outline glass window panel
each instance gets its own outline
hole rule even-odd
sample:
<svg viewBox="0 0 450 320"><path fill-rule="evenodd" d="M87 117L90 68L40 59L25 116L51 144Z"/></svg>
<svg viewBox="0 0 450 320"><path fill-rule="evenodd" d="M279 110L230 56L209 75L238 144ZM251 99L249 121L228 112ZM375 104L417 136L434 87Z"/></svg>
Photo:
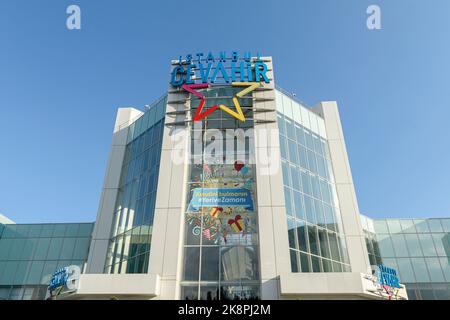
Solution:
<svg viewBox="0 0 450 320"><path fill-rule="evenodd" d="M60 259L66 259L68 260L72 259L72 255L74 250L76 239L77 238L65 238L63 244L60 256Z"/></svg>
<svg viewBox="0 0 450 320"><path fill-rule="evenodd" d="M322 199L320 192L319 181L318 182L318 177L314 175L311 175L311 182L313 194L314 197L318 199Z"/></svg>
<svg viewBox="0 0 450 320"><path fill-rule="evenodd" d="M397 258L398 257L407 257L409 256L405 240L403 236L403 234L394 234L390 237L392 237L392 241Z"/></svg>
<svg viewBox="0 0 450 320"><path fill-rule="evenodd" d="M24 291L25 291L25 288L13 288L11 291L10 295L9 300L22 300Z"/></svg>
<svg viewBox="0 0 450 320"><path fill-rule="evenodd" d="M16 230L17 234L17 238L22 238L27 237L29 232L30 226L28 225L17 225Z"/></svg>
<svg viewBox="0 0 450 320"><path fill-rule="evenodd" d="M301 193L297 191L293 191L294 199L293 197L294 203L294 210L297 218L302 219L306 219L304 210L303 205L303 201Z"/></svg>
<svg viewBox="0 0 450 320"><path fill-rule="evenodd" d="M411 260L417 283L418 282L429 282L430 280L428 273L427 267L424 259L422 258L411 258Z"/></svg>
<svg viewBox="0 0 450 320"><path fill-rule="evenodd" d="M450 282L450 257L445 257L447 258L442 258L438 259L440 260L441 267L443 271L446 281L446 282Z"/></svg>
<svg viewBox="0 0 450 320"><path fill-rule="evenodd" d="M4 228L2 236L2 238L15 238L17 235L16 231L17 225L5 225Z"/></svg>
<svg viewBox="0 0 450 320"><path fill-rule="evenodd" d="M288 158L287 153L286 140L287 140L284 136L280 135L280 151L282 159L286 159Z"/></svg>
<svg viewBox="0 0 450 320"><path fill-rule="evenodd" d="M441 223L440 224L440 219L429 219L428 221L428 225L431 232L443 232L443 229Z"/></svg>
<svg viewBox="0 0 450 320"><path fill-rule="evenodd" d="M427 221L422 219L415 219L414 221L416 228L417 232L422 233L429 233L430 231L428 227Z"/></svg>
<svg viewBox="0 0 450 320"><path fill-rule="evenodd" d="M18 265L17 264L17 269L15 273L15 278L13 282L14 285L23 285L27 283L26 280L27 280L28 272L30 269L31 261L20 261Z"/></svg>
<svg viewBox="0 0 450 320"><path fill-rule="evenodd" d="M328 205L324 205L323 207L326 226L326 227L331 230L336 231L336 227L335 225L333 209L329 206Z"/></svg>
<svg viewBox="0 0 450 320"><path fill-rule="evenodd" d="M213 286L209 285L205 286L203 284L200 288L200 300L204 300L209 301L218 300L219 298L219 289L218 285Z"/></svg>
<svg viewBox="0 0 450 320"><path fill-rule="evenodd" d="M432 235L437 253L439 256L443 256L450 255L450 245L448 241L450 240L450 236L447 235L449 234L441 233L434 233Z"/></svg>
<svg viewBox="0 0 450 320"><path fill-rule="evenodd" d="M437 299L435 297L432 289L420 289L420 293L422 300L433 300Z"/></svg>
<svg viewBox="0 0 450 320"><path fill-rule="evenodd" d="M280 134L285 135L286 133L285 124L284 120L283 115L278 113L277 116L277 121Z"/></svg>
<svg viewBox="0 0 450 320"><path fill-rule="evenodd" d="M419 257L423 256L421 249L421 248L417 234L405 234L405 239L408 249L410 256L415 257Z"/></svg>
<svg viewBox="0 0 450 320"><path fill-rule="evenodd" d="M53 237L61 237L65 236L66 226L66 224L55 224L54 226L53 233Z"/></svg>
<svg viewBox="0 0 450 320"><path fill-rule="evenodd" d="M339 248L337 235L335 233L331 232L329 233L328 234L329 242L330 246L331 256L333 260L340 261Z"/></svg>
<svg viewBox="0 0 450 320"><path fill-rule="evenodd" d="M290 248L296 248L296 244L295 240L296 236L295 231L295 220L291 218L289 218L287 219L288 231L288 236L289 244Z"/></svg>
<svg viewBox="0 0 450 320"><path fill-rule="evenodd" d="M310 247L310 251L312 254L319 255L319 242L317 234L317 227L310 225L308 227L308 238Z"/></svg>
<svg viewBox="0 0 450 320"><path fill-rule="evenodd" d="M314 144L314 150L315 150L317 154L321 155L323 154L322 151L320 138L315 135L312 135L313 140Z"/></svg>
<svg viewBox="0 0 450 320"><path fill-rule="evenodd" d="M326 178L327 178L326 164L325 160L322 156L318 156L316 157L317 163L318 173L321 177Z"/></svg>
<svg viewBox="0 0 450 320"><path fill-rule="evenodd" d="M426 263L429 271L430 277L432 282L443 282L445 281L443 273L441 269L440 263L438 258L426 258Z"/></svg>
<svg viewBox="0 0 450 320"><path fill-rule="evenodd" d="M337 262L334 262L333 260L332 264L333 268L333 272L341 272L343 271L342 266L342 264Z"/></svg>
<svg viewBox="0 0 450 320"><path fill-rule="evenodd" d="M315 215L313 200L313 199L308 196L304 196L305 208L306 217L307 221L313 224L315 224L317 223Z"/></svg>
<svg viewBox="0 0 450 320"><path fill-rule="evenodd" d="M443 227L445 233L446 232L450 232L450 219L441 219L441 223Z"/></svg>
<svg viewBox="0 0 450 320"><path fill-rule="evenodd" d="M285 118L286 129L287 135L289 139L296 140L296 136L295 129L293 121L289 120Z"/></svg>
<svg viewBox="0 0 450 320"><path fill-rule="evenodd" d="M201 274L201 281L219 281L219 247L203 247L201 253L202 257Z"/></svg>
<svg viewBox="0 0 450 320"><path fill-rule="evenodd" d="M308 150L307 157L308 155L308 160L310 171L313 173L317 173L317 166L314 153L310 150Z"/></svg>
<svg viewBox="0 0 450 320"><path fill-rule="evenodd" d="M50 243L50 238L40 238L38 241L37 246L35 251L34 260L45 260L47 255Z"/></svg>
<svg viewBox="0 0 450 320"><path fill-rule="evenodd" d="M286 214L292 216L294 215L294 213L292 209L292 192L289 188L285 187L284 186L285 204L286 210Z"/></svg>
<svg viewBox="0 0 450 320"><path fill-rule="evenodd" d="M299 173L296 167L295 167L291 165L290 168L291 177L292 181L292 187L297 190L300 190L300 180Z"/></svg>
<svg viewBox="0 0 450 320"><path fill-rule="evenodd" d="M441 288L434 288L434 293L436 297L437 300L450 300L450 292L449 288L441 287L443 288L439 287Z"/></svg>
<svg viewBox="0 0 450 320"><path fill-rule="evenodd" d="M298 158L297 143L294 141L288 139L287 141L288 145L289 153L289 160L293 163L298 164L299 162Z"/></svg>
<svg viewBox="0 0 450 320"><path fill-rule="evenodd" d="M78 234L76 234L80 237L90 237L92 233L93 228L93 224L89 223L90 224L80 224L78 230Z"/></svg>
<svg viewBox="0 0 450 320"><path fill-rule="evenodd" d="M184 274L184 280L189 281L198 281L199 279L199 268L200 248L198 247L186 247L185 250L185 258L184 267L185 265Z"/></svg>
<svg viewBox="0 0 450 320"><path fill-rule="evenodd" d="M182 299L187 300L198 300L198 287L197 285L195 286L182 286L181 289L181 295Z"/></svg>
<svg viewBox="0 0 450 320"><path fill-rule="evenodd" d="M331 256L329 248L327 232L326 230L322 229L319 228L318 231L319 239L320 243L321 255L323 257L330 258L331 260Z"/></svg>
<svg viewBox="0 0 450 320"><path fill-rule="evenodd" d="M4 263L3 269L3 273L0 273L0 284L5 285L12 285L14 281L15 275L18 268L20 262L18 261L8 261Z"/></svg>
<svg viewBox="0 0 450 320"><path fill-rule="evenodd" d="M377 234L382 233L389 233L387 226L386 220L374 220L374 227L375 231Z"/></svg>
<svg viewBox="0 0 450 320"><path fill-rule="evenodd" d="M52 237L54 232L55 225L53 224L43 224L45 225L41 225L39 229L33 230L34 229L33 227L31 231L30 229L30 236L33 232L34 233L36 237Z"/></svg>
<svg viewBox="0 0 450 320"><path fill-rule="evenodd" d="M345 237L341 235L338 235L339 245L341 261L345 263L350 264L346 242Z"/></svg>
<svg viewBox="0 0 450 320"><path fill-rule="evenodd" d="M77 224L68 224L66 227L66 229L65 236L69 237L73 237L77 236L78 228L79 225Z"/></svg>
<svg viewBox="0 0 450 320"><path fill-rule="evenodd" d="M401 283L412 283L416 282L411 262L409 258L399 258L398 260L397 258L397 263L399 274L399 279ZM386 263L386 260L385 262L383 258L383 262Z"/></svg>
<svg viewBox="0 0 450 320"><path fill-rule="evenodd" d="M311 257L312 267L312 271L315 272L322 272L321 263L321 259L318 257L312 255Z"/></svg>
<svg viewBox="0 0 450 320"><path fill-rule="evenodd" d="M378 245L382 257L394 257L394 251L390 236L387 234L379 234L377 235Z"/></svg>
<svg viewBox="0 0 450 320"><path fill-rule="evenodd" d="M309 170L309 166L307 158L307 151L305 147L301 146L300 145L298 149L299 153L299 162L301 167Z"/></svg>
<svg viewBox="0 0 450 320"><path fill-rule="evenodd" d="M43 269L45 262L43 261L33 261L28 275L27 284L40 284L41 280L41 277Z"/></svg>
<svg viewBox="0 0 450 320"><path fill-rule="evenodd" d="M39 240L39 238L35 238L31 239L26 239L26 241L21 255L21 259L24 260L31 260L33 257L35 253L36 247ZM0 243L2 242L4 241L0 241ZM1 254L1 249L0 252Z"/></svg>
<svg viewBox="0 0 450 320"><path fill-rule="evenodd" d="M291 249L290 252L291 270L291 272L295 273L299 272L299 264L297 258L298 253L294 250Z"/></svg>
<svg viewBox="0 0 450 320"><path fill-rule="evenodd" d="M400 221L395 219L387 219L387 222L390 233L400 233L402 231L401 228Z"/></svg>
<svg viewBox="0 0 450 320"><path fill-rule="evenodd" d="M308 236L307 229L305 222L300 220L297 220L297 239L300 251L308 252L307 244L307 240Z"/></svg>
<svg viewBox="0 0 450 320"><path fill-rule="evenodd" d="M289 166L286 161L282 161L282 167L283 181L284 185L288 186L292 186L292 184L290 178L289 170Z"/></svg>
<svg viewBox="0 0 450 320"><path fill-rule="evenodd" d="M309 261L310 257L309 255L304 253L300 253L300 257L301 269L302 272L311 272L311 269Z"/></svg>
<svg viewBox="0 0 450 320"><path fill-rule="evenodd" d="M21 259L22 253L23 250L26 243L27 239L23 239L19 238L15 240L14 239L13 243L9 256L9 260L17 260Z"/></svg>
<svg viewBox="0 0 450 320"><path fill-rule="evenodd" d="M296 132L297 142L301 144L301 145L305 145L306 142L305 141L304 133L302 128L296 125L295 128Z"/></svg>
<svg viewBox="0 0 450 320"><path fill-rule="evenodd" d="M320 180L320 185L321 193L323 201L329 204L332 204L331 200L331 196L328 184L326 181L322 180Z"/></svg>
<svg viewBox="0 0 450 320"><path fill-rule="evenodd" d="M419 234L419 239L422 249L424 256L436 256L437 254L436 250L435 249L433 240L431 234Z"/></svg>
<svg viewBox="0 0 450 320"><path fill-rule="evenodd" d="M324 216L324 212L322 203L320 200L314 199L315 211L317 222L318 226L325 227L326 227L326 221Z"/></svg>
<svg viewBox="0 0 450 320"><path fill-rule="evenodd" d="M400 222L403 233L416 233L415 227L413 221L414 220L408 219L401 219Z"/></svg>
<svg viewBox="0 0 450 320"><path fill-rule="evenodd" d="M326 259L322 259L323 266L324 272L333 272L332 267L332 261Z"/></svg>
<svg viewBox="0 0 450 320"><path fill-rule="evenodd" d="M311 134L309 130L304 130L305 138L306 142L306 146L311 150L314 150L314 145Z"/></svg>
<svg viewBox="0 0 450 320"><path fill-rule="evenodd" d="M90 242L90 239L88 238L78 238L76 241L75 248L72 257L74 259L81 259L79 260L87 259L88 250Z"/></svg>
<svg viewBox="0 0 450 320"><path fill-rule="evenodd" d="M301 172L302 182L302 188L304 193L308 195L312 195L310 183L310 176L307 172L303 171Z"/></svg>
<svg viewBox="0 0 450 320"><path fill-rule="evenodd" d="M47 260L58 260L59 258L63 242L64 239L62 238L52 238L50 244L49 249L47 255Z"/></svg>

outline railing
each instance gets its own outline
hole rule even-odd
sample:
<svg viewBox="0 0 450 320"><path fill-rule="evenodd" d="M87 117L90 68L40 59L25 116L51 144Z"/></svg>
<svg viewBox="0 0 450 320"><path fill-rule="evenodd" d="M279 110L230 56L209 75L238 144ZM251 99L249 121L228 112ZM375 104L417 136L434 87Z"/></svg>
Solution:
<svg viewBox="0 0 450 320"><path fill-rule="evenodd" d="M275 89L279 91L290 98L298 103L304 107L309 109L310 107L305 103L299 99L297 98L295 94L287 91L280 87L281 86L275 85Z"/></svg>

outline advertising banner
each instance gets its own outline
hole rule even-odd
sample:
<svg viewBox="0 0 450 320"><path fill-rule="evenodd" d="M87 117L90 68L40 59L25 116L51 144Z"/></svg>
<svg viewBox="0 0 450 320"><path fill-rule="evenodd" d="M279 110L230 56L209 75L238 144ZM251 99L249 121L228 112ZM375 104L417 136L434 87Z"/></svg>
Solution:
<svg viewBox="0 0 450 320"><path fill-rule="evenodd" d="M249 190L244 188L195 188L188 208L188 212L198 211L202 207L242 207L249 211L253 211L253 202L251 194Z"/></svg>

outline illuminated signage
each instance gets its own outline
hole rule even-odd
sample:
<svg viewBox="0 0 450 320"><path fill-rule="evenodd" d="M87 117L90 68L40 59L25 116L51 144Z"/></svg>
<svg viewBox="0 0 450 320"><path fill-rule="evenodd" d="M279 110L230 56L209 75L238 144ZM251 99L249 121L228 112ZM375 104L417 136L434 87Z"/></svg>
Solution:
<svg viewBox="0 0 450 320"><path fill-rule="evenodd" d="M218 109L222 110L231 116L242 122L246 120L238 99L260 87L260 82L270 83L270 81L267 75L268 68L265 62L263 62L258 51L256 59L252 59L250 52L245 53L240 57L237 51L232 51L231 55L227 56L226 52L220 52L218 56L214 56L211 52L207 54L198 53L194 56L191 54L186 55L184 59L180 56L178 60L178 64L173 68L171 76L171 85L175 87L180 87L185 91L196 96L200 101L196 109L196 113L193 117L194 122L199 121L206 117ZM206 98L202 93L196 90L205 89L217 84L224 85L229 85L235 87L244 87L232 99L234 110L229 106L222 104L213 105L207 110L203 110Z"/></svg>
<svg viewBox="0 0 450 320"><path fill-rule="evenodd" d="M400 288L399 279L396 270L392 268L389 268L383 265L378 265L378 280L380 285L382 286L386 286L396 288Z"/></svg>
<svg viewBox="0 0 450 320"><path fill-rule="evenodd" d="M53 298L61 294L73 292L77 290L81 271L80 267L75 265L70 265L72 266L67 266L59 269L54 272L52 276L48 287L47 296Z"/></svg>
<svg viewBox="0 0 450 320"><path fill-rule="evenodd" d="M214 84L221 80L223 83L244 82L259 82L263 81L269 83L269 79L267 76L268 66L262 61L258 51L256 59L252 61L250 52L245 53L240 57L237 51L232 51L231 55L227 56L226 52L220 52L218 56L214 56L211 52L205 55L204 53L198 53L194 56L188 53L183 60L181 55L178 60L178 64L173 68L171 76L171 85L175 87L181 87L183 84L208 83Z"/></svg>

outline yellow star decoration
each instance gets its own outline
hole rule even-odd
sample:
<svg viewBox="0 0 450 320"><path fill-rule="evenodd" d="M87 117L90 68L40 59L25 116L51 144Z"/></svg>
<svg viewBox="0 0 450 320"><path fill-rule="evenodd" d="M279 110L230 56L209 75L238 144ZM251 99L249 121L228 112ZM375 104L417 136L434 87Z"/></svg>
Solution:
<svg viewBox="0 0 450 320"><path fill-rule="evenodd" d="M237 93L236 95L237 96L232 98L236 111L231 110L231 109L224 105L219 105L219 108L242 122L245 122L245 117L237 98L241 98L247 94L253 91L260 86L260 83L256 82L233 82L231 85L235 87L248 87L243 90Z"/></svg>

